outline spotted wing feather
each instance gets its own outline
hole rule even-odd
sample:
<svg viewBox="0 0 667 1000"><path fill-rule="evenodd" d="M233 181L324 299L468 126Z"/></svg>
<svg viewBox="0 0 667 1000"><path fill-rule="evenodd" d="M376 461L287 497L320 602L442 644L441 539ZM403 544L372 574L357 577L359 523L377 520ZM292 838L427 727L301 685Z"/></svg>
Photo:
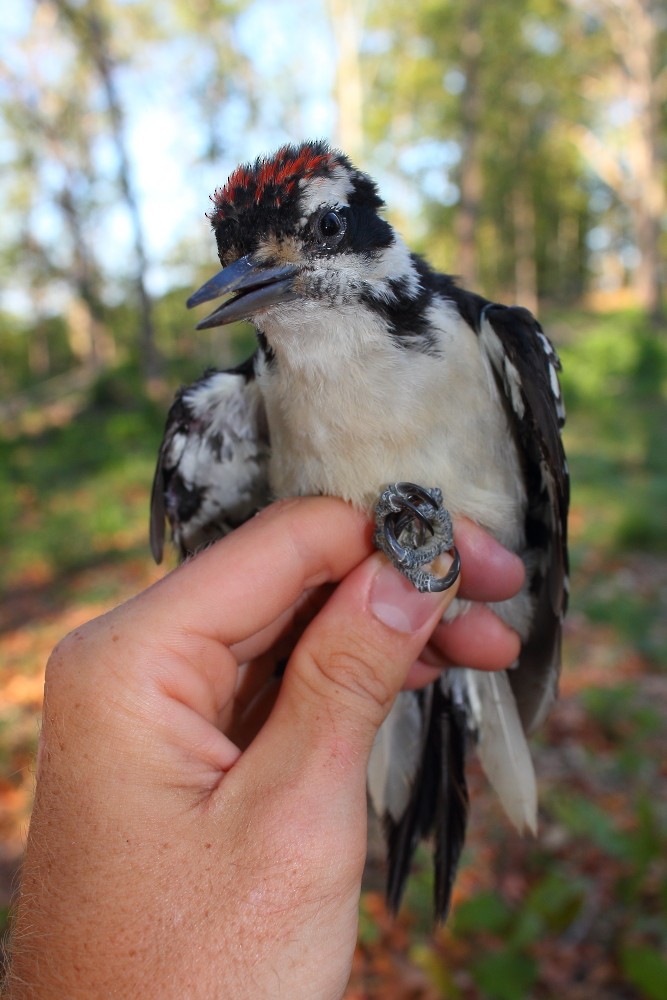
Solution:
<svg viewBox="0 0 667 1000"><path fill-rule="evenodd" d="M174 542L182 559L237 527L267 503L269 498L268 479L269 440L263 401L254 376L254 358L242 365L229 371L209 371L193 384L180 390L169 411L152 487L150 535L151 548L157 563L162 560L165 537L165 522L169 522Z"/></svg>
<svg viewBox="0 0 667 1000"><path fill-rule="evenodd" d="M509 677L523 726L528 732L540 724L556 695L560 669L562 620L566 610L568 591L567 517L569 501L569 477L560 433L565 417L558 376L560 362L552 345L531 313L522 308L490 304L481 312L480 337L490 360L518 441L527 485L526 539L528 550L530 589L535 603L530 633L522 647L518 667Z"/></svg>

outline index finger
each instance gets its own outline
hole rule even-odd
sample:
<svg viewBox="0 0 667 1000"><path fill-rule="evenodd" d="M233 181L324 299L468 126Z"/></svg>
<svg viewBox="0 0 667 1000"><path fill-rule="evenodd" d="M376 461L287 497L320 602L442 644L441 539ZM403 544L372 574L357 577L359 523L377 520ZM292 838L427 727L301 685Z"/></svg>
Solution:
<svg viewBox="0 0 667 1000"><path fill-rule="evenodd" d="M459 596L467 600L478 602L507 600L519 591L525 578L525 568L520 558L507 550L483 529L466 518L458 518L455 523L455 540L461 556L462 568ZM239 662L249 660L266 652L285 629L292 626L295 608L286 609L280 619L276 618L266 630L258 630L234 648L233 652Z"/></svg>
<svg viewBox="0 0 667 1000"><path fill-rule="evenodd" d="M485 530L467 518L454 518L454 538L461 557L461 584L458 597L480 602L497 602L506 600L518 593L525 580L525 567L520 557L505 548Z"/></svg>
<svg viewBox="0 0 667 1000"><path fill-rule="evenodd" d="M151 614L151 624L164 638L196 634L230 646L268 627L289 609L305 590L326 582L340 580L372 551L372 524L365 515L340 499L328 497L299 497L275 503L223 539L179 567L143 595L143 613Z"/></svg>

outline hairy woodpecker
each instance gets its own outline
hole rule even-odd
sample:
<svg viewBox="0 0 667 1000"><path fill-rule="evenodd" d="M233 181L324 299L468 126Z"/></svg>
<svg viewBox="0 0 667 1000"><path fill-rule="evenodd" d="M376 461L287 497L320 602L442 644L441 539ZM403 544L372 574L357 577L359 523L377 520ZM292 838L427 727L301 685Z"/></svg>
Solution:
<svg viewBox="0 0 667 1000"><path fill-rule="evenodd" d="M257 353L233 371L211 371L179 393L169 413L153 486L150 544L158 562L163 555L165 515L183 557L229 531L273 499L298 494L331 494L371 511L388 483L408 481L438 488L449 512L472 518L525 560L527 579L521 594L492 608L523 637L516 668L499 674L452 668L426 690L400 694L374 745L368 772L369 795L386 831L389 863L388 899L397 909L416 843L434 832L437 916L444 919L465 831L467 799L464 764L467 744L476 743L482 766L518 830L535 830L537 808L534 773L525 735L539 724L555 698L560 667L561 622L566 606L568 477L560 434L563 421L557 354L529 311L496 304L463 289L412 252L380 213L384 204L372 179L322 141L283 147L272 156L238 168L212 197L211 220L223 269L190 298L189 306L229 295L198 329L250 318L257 332ZM407 506L424 510L433 495L409 491Z"/></svg>

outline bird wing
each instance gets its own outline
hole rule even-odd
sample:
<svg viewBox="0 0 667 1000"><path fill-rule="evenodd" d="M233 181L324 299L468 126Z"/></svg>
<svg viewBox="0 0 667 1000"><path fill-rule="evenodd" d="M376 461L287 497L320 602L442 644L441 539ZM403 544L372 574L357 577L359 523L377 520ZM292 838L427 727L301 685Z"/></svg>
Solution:
<svg viewBox="0 0 667 1000"><path fill-rule="evenodd" d="M165 536L165 521L169 521L174 541L182 559L229 532L249 518L269 501L268 473L269 437L263 400L255 379L254 356L236 368L224 371L210 370L195 382L179 391L168 413L152 488L150 530L151 550L158 564L162 560Z"/></svg>
<svg viewBox="0 0 667 1000"><path fill-rule="evenodd" d="M539 725L556 696L560 666L562 620L566 610L568 589L567 517L569 501L569 479L561 435L565 417L558 376L560 362L552 345L531 313L524 308L487 304L480 314L480 338L489 358L519 446L527 488L526 534L529 584L534 607L530 633L523 644L517 669L508 674L524 729L528 732Z"/></svg>

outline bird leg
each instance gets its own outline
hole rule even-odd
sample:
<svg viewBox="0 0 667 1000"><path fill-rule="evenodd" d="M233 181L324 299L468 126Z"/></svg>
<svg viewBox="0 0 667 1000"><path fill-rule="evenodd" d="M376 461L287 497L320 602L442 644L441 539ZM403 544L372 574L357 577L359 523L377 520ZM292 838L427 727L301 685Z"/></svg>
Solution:
<svg viewBox="0 0 667 1000"><path fill-rule="evenodd" d="M451 517L442 502L442 492L437 488L429 489L407 482L399 482L388 486L381 495L375 508L376 528L374 536L374 544L407 579L421 592L440 592L449 589L460 575L461 563L458 551L453 543L453 531ZM451 568L444 576L438 577L426 567L444 552L449 552L453 558Z"/></svg>

